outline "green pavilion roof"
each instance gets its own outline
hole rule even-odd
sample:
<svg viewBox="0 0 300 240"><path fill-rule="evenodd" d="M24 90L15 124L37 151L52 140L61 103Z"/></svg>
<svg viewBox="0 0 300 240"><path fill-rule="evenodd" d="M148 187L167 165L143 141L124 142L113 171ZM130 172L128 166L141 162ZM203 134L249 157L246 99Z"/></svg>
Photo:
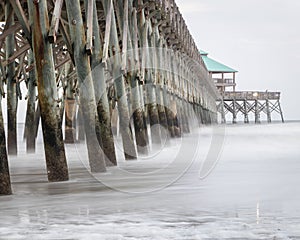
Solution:
<svg viewBox="0 0 300 240"><path fill-rule="evenodd" d="M238 72L238 71L227 66L208 57L208 53L203 51L204 50L200 50L200 53L203 60L205 64L208 71L214 73L233 73Z"/></svg>

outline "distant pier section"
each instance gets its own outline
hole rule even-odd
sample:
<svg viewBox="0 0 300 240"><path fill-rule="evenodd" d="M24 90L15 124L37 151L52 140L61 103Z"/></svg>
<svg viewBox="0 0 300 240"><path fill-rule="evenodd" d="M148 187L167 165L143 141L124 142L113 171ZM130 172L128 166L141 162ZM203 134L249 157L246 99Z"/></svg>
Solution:
<svg viewBox="0 0 300 240"><path fill-rule="evenodd" d="M284 121L283 114L280 103L280 92L267 92L245 91L239 91L237 92L224 92L222 96L218 101L218 110L222 117L222 122L225 123L226 121L226 114L232 114L233 119L233 123L237 123L237 116L240 112L244 117L244 123L249 123L249 115L253 112L255 120L254 118L255 123L261 123L261 115L264 114L267 116L267 122L270 123L272 122L272 113L274 112L279 114L283 123Z"/></svg>
<svg viewBox="0 0 300 240"><path fill-rule="evenodd" d="M282 122L284 122L284 117L280 102L281 92L259 91L236 91L236 74L238 71L227 66L208 57L208 52L200 51L202 58L209 73L214 83L220 94L217 100L217 109L221 117L221 122L226 124L226 115L232 115L232 123L237 123L238 114L242 114L245 123L250 123L250 116L254 116L254 123L261 123L261 115L265 115L268 123L272 123L272 113L279 114Z"/></svg>

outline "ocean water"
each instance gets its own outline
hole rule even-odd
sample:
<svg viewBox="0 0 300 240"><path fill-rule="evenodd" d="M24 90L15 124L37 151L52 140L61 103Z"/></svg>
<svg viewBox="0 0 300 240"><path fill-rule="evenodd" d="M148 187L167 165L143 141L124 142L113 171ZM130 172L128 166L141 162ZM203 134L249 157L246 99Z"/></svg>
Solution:
<svg viewBox="0 0 300 240"><path fill-rule="evenodd" d="M158 239L210 239L300 239L300 122L295 123L250 125L239 124L214 127L203 127L182 138L169 141L162 147L153 146L151 156L140 156L138 160L126 162L122 157L120 139L116 138L119 167L109 168L107 173L101 174L90 173L84 144L66 145L66 151L70 174L70 181L62 183L48 183L46 173L42 141L38 139L38 149L36 154L26 155L25 144L20 140L18 157L9 157L13 195L0 197L0 239L107 239L111 240Z"/></svg>

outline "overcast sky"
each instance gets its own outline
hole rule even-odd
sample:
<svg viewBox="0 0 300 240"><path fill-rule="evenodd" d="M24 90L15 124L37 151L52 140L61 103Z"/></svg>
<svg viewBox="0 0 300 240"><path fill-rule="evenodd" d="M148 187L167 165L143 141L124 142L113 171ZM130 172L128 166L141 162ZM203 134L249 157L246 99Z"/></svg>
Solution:
<svg viewBox="0 0 300 240"><path fill-rule="evenodd" d="M282 91L282 106L286 119L300 119L300 108L297 104L300 100L300 0L253 0L175 0L178 6L185 19L189 29L199 49L207 51L212 58L239 71L237 75L237 90L257 90Z"/></svg>

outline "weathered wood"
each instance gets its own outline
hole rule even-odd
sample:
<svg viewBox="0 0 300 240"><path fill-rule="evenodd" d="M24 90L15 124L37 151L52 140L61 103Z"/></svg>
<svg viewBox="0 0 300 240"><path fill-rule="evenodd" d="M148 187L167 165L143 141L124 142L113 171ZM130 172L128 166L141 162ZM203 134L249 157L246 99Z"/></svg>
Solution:
<svg viewBox="0 0 300 240"><path fill-rule="evenodd" d="M260 118L259 105L259 101L257 100L255 100L255 123L260 123ZM236 113L235 108L233 113L235 116Z"/></svg>
<svg viewBox="0 0 300 240"><path fill-rule="evenodd" d="M96 124L99 122L97 118L95 95L92 76L90 63L86 51L86 40L85 33L83 25L83 21L81 13L80 0L76 0L74 1L66 1L66 5L69 22L70 33L73 44L73 52L78 81L79 83L80 97L79 95L80 107L82 112L84 123L86 138L86 142L88 151L88 155L90 166L92 172L105 172L106 169L103 150L101 148L97 138L96 129Z"/></svg>
<svg viewBox="0 0 300 240"><path fill-rule="evenodd" d="M95 27L93 21L94 9L93 11L94 5L94 1L96 0L87 0L86 8L86 12L87 16L86 15L87 30L86 39L87 37L86 44L86 50L88 55L92 55L93 49L93 28ZM94 22L97 24L98 26L98 22Z"/></svg>
<svg viewBox="0 0 300 240"><path fill-rule="evenodd" d="M266 101L266 108L267 118L267 122L270 123L272 122L271 115L270 107L268 98Z"/></svg>
<svg viewBox="0 0 300 240"><path fill-rule="evenodd" d="M67 97L67 99L65 101L65 143L75 143L76 141L76 127L75 129L76 124L75 122L76 104L75 99L72 97Z"/></svg>
<svg viewBox="0 0 300 240"><path fill-rule="evenodd" d="M177 137L182 137L183 131L183 111L181 99L177 96L174 96L175 99L174 99L176 107L176 113L174 121L175 131L176 138Z"/></svg>
<svg viewBox="0 0 300 240"><path fill-rule="evenodd" d="M24 12L19 0L9 0L9 1L12 6L17 17L19 21L22 26L23 32L24 30L25 35L29 41L30 43L31 41L31 35L29 23L27 18Z"/></svg>
<svg viewBox="0 0 300 240"><path fill-rule="evenodd" d="M166 80L166 69L167 69L165 61L166 61L165 57L165 53L166 49L162 49L164 48L162 41L163 41L159 34L158 27L156 25L154 33L155 43L157 47L157 68L158 70L156 74L157 76L156 91L157 103L157 107L159 118L160 125L164 128L166 133L167 133L166 140L167 141L169 140L168 127L167 117L165 109L164 97L164 93L163 89L164 87L164 83Z"/></svg>
<svg viewBox="0 0 300 240"><path fill-rule="evenodd" d="M49 30L49 26L47 6L47 0L34 1L34 5L31 0L28 0L28 6L33 9L33 29L32 34L36 73L37 80L39 101L40 107L43 133L48 179L50 181L65 181L69 178L64 146L62 136L61 126L59 126L59 121L57 105L55 101L58 98L55 78L55 73L52 48L50 44L47 40L47 35Z"/></svg>
<svg viewBox="0 0 300 240"><path fill-rule="evenodd" d="M151 130L151 135L152 143L156 144L161 145L161 135L159 117L157 106L156 98L155 75L154 69L151 68L155 65L154 61L156 61L155 45L152 33L151 25L150 21L145 19L143 11L142 10L140 17L139 15L140 20L139 25L141 36L140 42L143 49L142 64L142 68L144 71L143 75L145 80L146 96L145 95L146 101L146 108L148 112Z"/></svg>
<svg viewBox="0 0 300 240"><path fill-rule="evenodd" d="M106 88L106 82L104 64L100 61L102 61L102 56L103 44L100 37L100 32L98 22L98 18L96 5L96 1L92 0L93 8L93 30L92 34L94 37L94 46L93 53L91 57L91 64L93 81L95 94L95 98L97 106L97 112L100 125L100 129L101 146L104 152L105 156L105 161L107 166L113 166L117 165L117 161L116 156L113 136L111 127L111 123L109 106ZM87 5L87 0L85 4ZM90 0L88 2L90 5Z"/></svg>
<svg viewBox="0 0 300 240"><path fill-rule="evenodd" d="M144 112L141 101L141 90L139 80L140 71L140 67L138 43L138 31L136 10L132 10L132 14L128 13L128 3L124 4L124 17L127 21L124 21L123 30L125 32L129 31L129 34L123 34L123 38L122 65L122 69L129 69L126 77L129 81L131 89L131 110L135 133L135 136L138 153L144 154L148 154L148 144L147 127L145 123ZM120 13L122 9L122 4L119 4ZM127 55L127 47L130 51L130 54ZM130 10L132 6L129 2ZM120 18L122 17L121 13Z"/></svg>
<svg viewBox="0 0 300 240"><path fill-rule="evenodd" d="M84 124L83 115L80 107L78 107L76 119L76 123L77 139L80 143L81 142L85 141L85 135Z"/></svg>
<svg viewBox="0 0 300 240"><path fill-rule="evenodd" d="M27 153L31 153L35 152L35 147L36 141L35 143L36 138L35 131L35 112L36 92L36 79L34 70L33 70L29 72L29 77L27 81L28 96L27 99L27 108L25 126L26 143L26 147ZM32 51L30 51L29 58L29 63L33 63L33 55Z"/></svg>
<svg viewBox="0 0 300 240"><path fill-rule="evenodd" d="M254 118L255 123L261 123L260 117L261 113L265 113L267 118L267 122L272 122L271 113L274 111L278 113L282 117L282 121L284 122L282 110L280 106L280 92L260 92L246 91L244 92L224 92L222 98L218 100L218 110L224 118L227 113L229 113L236 118L239 113L242 113L244 117L244 123L249 123L249 113L254 113L255 120ZM222 108L222 104L225 106Z"/></svg>
<svg viewBox="0 0 300 240"><path fill-rule="evenodd" d="M168 126L167 117L166 113L164 100L163 91L161 88L162 87L158 87L156 91L157 101L158 105L157 106L159 118L160 125L168 132Z"/></svg>
<svg viewBox="0 0 300 240"><path fill-rule="evenodd" d="M7 115L8 131L7 146L7 150L9 155L17 155L17 107L18 103L17 92L17 85L15 75L15 60L14 62L9 63L7 67L6 77L7 85ZM6 59L8 59L14 54L15 46L15 41L14 34L12 34L7 36L6 41ZM6 19L8 26L14 25L14 15L5 15L11 19ZM7 1L6 8L6 13L10 12L11 5Z"/></svg>
<svg viewBox="0 0 300 240"><path fill-rule="evenodd" d="M185 100L183 100L183 132L186 133L190 133L191 131L189 121L188 105L188 102Z"/></svg>
<svg viewBox="0 0 300 240"><path fill-rule="evenodd" d="M64 142L69 144L77 142L76 141L76 109L75 88L75 81L73 77L68 78L68 77L71 73L71 64L69 63L64 66L64 75L66 79L63 80L64 84L65 84L64 91L64 102L65 124L65 135Z"/></svg>
<svg viewBox="0 0 300 240"><path fill-rule="evenodd" d="M168 129L169 133L172 138L175 137L174 126L174 118L172 110L170 108L171 103L170 98L170 93L168 93L166 88L164 88L164 100L166 116L167 117Z"/></svg>
<svg viewBox="0 0 300 240"><path fill-rule="evenodd" d="M112 66L112 75L114 82L114 86L116 91L116 95L118 103L118 110L120 122L120 130L122 138L124 154L126 160L133 160L137 158L137 155L130 124L130 119L128 106L127 95L125 89L125 81L124 74L121 69L121 64L120 49L116 21L114 11L113 1L108 1L110 2L104 4L105 11L107 14L107 16L111 14L111 21L110 38L111 48L110 50L112 54L110 58ZM105 55L107 54L103 53Z"/></svg>
<svg viewBox="0 0 300 240"><path fill-rule="evenodd" d="M284 123L285 122L283 113L280 102L278 99L277 103L277 107L281 117L282 123Z"/></svg>
<svg viewBox="0 0 300 240"><path fill-rule="evenodd" d="M170 107L172 112L173 124L174 131L175 137L181 137L181 128L179 120L180 120L179 118L177 106L177 100L175 95L173 93L171 96L171 103Z"/></svg>
<svg viewBox="0 0 300 240"><path fill-rule="evenodd" d="M1 102L2 100L2 96L0 96L0 195L8 195L12 193L10 180L10 176L9 171L7 154L6 149L6 140L4 128L4 124L2 114L2 106Z"/></svg>
<svg viewBox="0 0 300 240"><path fill-rule="evenodd" d="M235 124L237 123L236 106L236 101L234 98L232 103L233 113L233 118L232 123Z"/></svg>
<svg viewBox="0 0 300 240"><path fill-rule="evenodd" d="M15 25L10 25L6 24L4 30L0 36L0 45L2 48L2 44L6 37L9 35L13 34L21 29L23 27L18 23L13 24Z"/></svg>
<svg viewBox="0 0 300 240"><path fill-rule="evenodd" d="M53 11L51 23L49 32L48 39L50 43L55 43L56 41L59 24L60 18L63 2L63 0L56 0L55 3L54 11Z"/></svg>
<svg viewBox="0 0 300 240"><path fill-rule="evenodd" d="M243 99L250 100L261 100L265 101L266 99L273 100L280 100L280 92L272 92L264 91L266 92L252 91L239 91L233 92L227 91L223 93L223 99L226 100L230 100L234 98L237 100L245 100Z"/></svg>
<svg viewBox="0 0 300 240"><path fill-rule="evenodd" d="M249 119L248 114L249 110L248 112L248 106L247 108L248 105L247 100L244 100L244 113L245 111L244 116L244 123L247 123L245 124L249 123ZM223 114L225 119L225 114L223 111L222 116Z"/></svg>
<svg viewBox="0 0 300 240"><path fill-rule="evenodd" d="M38 135L39 126L41 117L40 105L38 100L37 104L34 117L34 135L36 139Z"/></svg>
<svg viewBox="0 0 300 240"><path fill-rule="evenodd" d="M10 64L15 62L15 60L26 52L30 49L30 45L28 44L26 44L20 48L16 51L12 52L14 53L10 55L6 60L6 61L3 62L3 67L5 67ZM14 34L10 34L9 36L8 34L8 38L12 39L13 35Z"/></svg>

